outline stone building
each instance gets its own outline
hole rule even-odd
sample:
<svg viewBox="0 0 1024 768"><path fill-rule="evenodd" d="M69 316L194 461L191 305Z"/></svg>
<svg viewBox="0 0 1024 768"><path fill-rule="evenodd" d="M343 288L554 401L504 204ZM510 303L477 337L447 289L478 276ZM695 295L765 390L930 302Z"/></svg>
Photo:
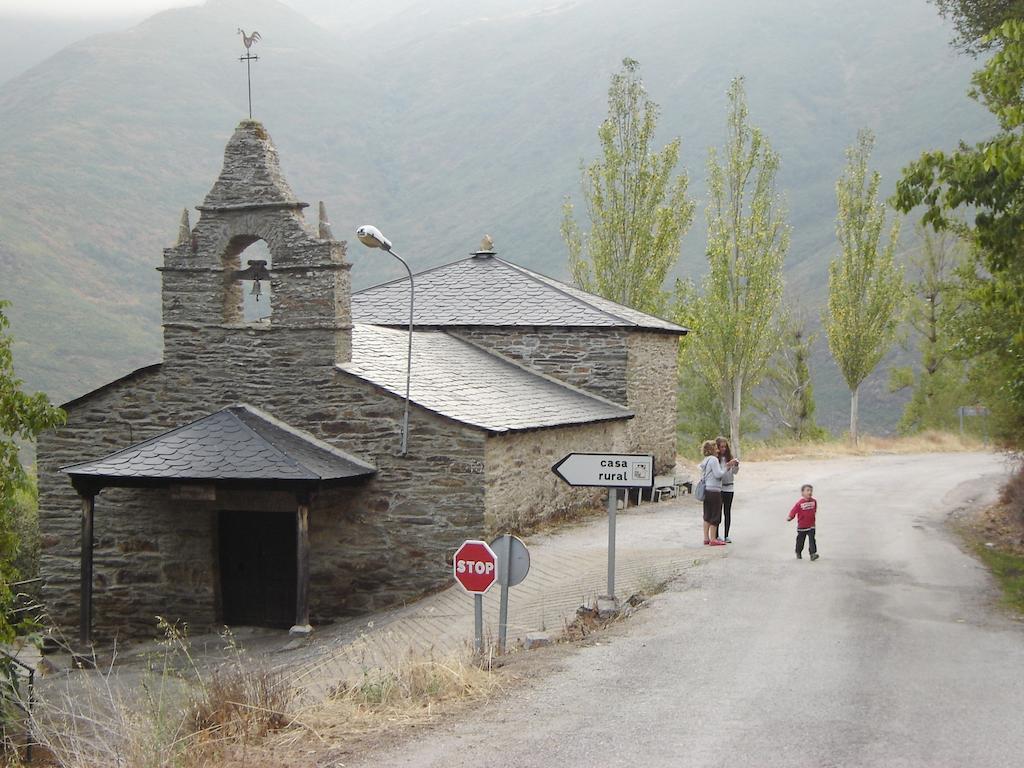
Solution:
<svg viewBox="0 0 1024 768"><path fill-rule="evenodd" d="M157 615L203 627L234 624L292 627L297 633L331 617L388 606L449 581L448 560L461 541L593 506L596 492L564 486L549 468L569 451L654 451L663 467L674 457L675 343L683 329L606 302L483 253L448 267L470 295L477 268L502 270L485 301L510 308L490 317L444 316L445 303L422 275L424 314L414 332L408 450L400 453L407 337L396 314L372 315L408 300L407 287L395 282L358 294L355 324L344 243L333 240L324 221L314 232L280 170L275 149L259 122L241 122L226 147L223 169L199 210L194 228L184 216L176 245L165 250L162 268L163 359L65 404L67 425L40 438L38 450L44 596L52 617L67 628L77 624L82 641L100 636L150 634ZM245 314L245 295L263 293L271 315L254 321ZM270 257L243 261L247 249L262 240Z"/></svg>

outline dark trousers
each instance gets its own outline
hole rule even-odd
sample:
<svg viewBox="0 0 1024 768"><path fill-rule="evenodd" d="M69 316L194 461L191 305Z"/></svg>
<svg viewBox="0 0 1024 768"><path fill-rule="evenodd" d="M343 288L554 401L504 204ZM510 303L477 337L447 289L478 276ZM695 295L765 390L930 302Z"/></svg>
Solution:
<svg viewBox="0 0 1024 768"><path fill-rule="evenodd" d="M728 538L730 529L731 519L731 508L735 492L722 490L723 515L724 529L723 538Z"/></svg>
<svg viewBox="0 0 1024 768"><path fill-rule="evenodd" d="M809 551L812 555L817 553L817 549L815 537L815 528L810 528L797 531L796 544L796 554L802 554L804 547L805 538L809 539Z"/></svg>

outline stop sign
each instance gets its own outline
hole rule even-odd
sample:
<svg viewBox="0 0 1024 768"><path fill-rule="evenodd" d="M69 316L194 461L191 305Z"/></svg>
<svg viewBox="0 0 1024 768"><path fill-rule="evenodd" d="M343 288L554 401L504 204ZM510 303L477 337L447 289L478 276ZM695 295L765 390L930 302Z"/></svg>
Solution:
<svg viewBox="0 0 1024 768"><path fill-rule="evenodd" d="M478 540L467 540L459 548L454 555L453 564L454 577L469 594L483 594L495 583L497 558L494 552L486 542Z"/></svg>

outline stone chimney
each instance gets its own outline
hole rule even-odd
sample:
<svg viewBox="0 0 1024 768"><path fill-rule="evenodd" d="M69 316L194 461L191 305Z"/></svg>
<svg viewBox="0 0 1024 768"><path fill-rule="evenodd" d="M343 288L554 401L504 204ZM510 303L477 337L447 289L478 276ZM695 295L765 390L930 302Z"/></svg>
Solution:
<svg viewBox="0 0 1024 768"><path fill-rule="evenodd" d="M268 369L317 380L333 374L334 364L351 360L350 264L345 261L345 244L307 229L302 210L308 205L298 201L280 171L277 152L259 121L241 121L225 148L223 169L199 209L200 217L187 238L180 232L176 246L164 250L162 289L165 368L202 368L211 378L265 375ZM241 311L243 280L262 277L261 290L269 295L270 316L264 320L247 323ZM265 269L249 264L245 250L261 239L271 255Z"/></svg>

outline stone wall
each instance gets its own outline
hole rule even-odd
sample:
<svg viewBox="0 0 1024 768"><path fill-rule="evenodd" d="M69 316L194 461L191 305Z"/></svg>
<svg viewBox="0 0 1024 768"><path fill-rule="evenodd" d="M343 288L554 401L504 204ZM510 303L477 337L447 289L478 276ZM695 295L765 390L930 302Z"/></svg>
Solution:
<svg viewBox="0 0 1024 768"><path fill-rule="evenodd" d="M626 422L618 421L580 425L566 428L497 434L488 436L486 450L486 525L490 533L527 530L546 520L568 517L599 507L607 492L599 489L571 487L552 472L551 467L566 455L573 452L621 452L625 450L628 437Z"/></svg>
<svg viewBox="0 0 1024 768"><path fill-rule="evenodd" d="M627 403L626 371L628 363L628 339L625 330L610 328L483 327L445 327L447 331L511 358L548 375L622 405Z"/></svg>
<svg viewBox="0 0 1024 768"><path fill-rule="evenodd" d="M629 424L629 439L622 449L631 452L654 454L657 473L670 473L675 465L677 409L677 383L676 366L679 337L673 334L612 328L479 327L446 329L481 346L491 349L565 382L628 407L634 411L635 417Z"/></svg>
<svg viewBox="0 0 1024 768"><path fill-rule="evenodd" d="M678 384L677 365L679 337L671 334L634 331L629 333L628 344L629 357L627 381L628 403L636 417L628 423L630 450L641 453L653 453L655 457L655 472L660 473L671 473L675 465L677 445L677 392Z"/></svg>
<svg viewBox="0 0 1024 768"><path fill-rule="evenodd" d="M236 383L229 397L224 396L221 376L194 376L191 388L182 390L178 376L166 376L161 366L155 366L68 405L68 425L39 439L40 528L43 534L41 564L46 605L59 624L72 630L78 618L80 551L80 500L58 467L116 451L239 401L247 402L377 466L378 474L368 482L326 489L315 499L310 512L311 562L311 611L316 620L391 605L448 582L451 574L445 564L462 540L484 535L484 433L416 408L411 413L408 457L398 457L403 401L338 370L327 385L314 392L292 386L290 397L275 386L274 377L266 372L257 391ZM220 622L216 532L218 509L294 511L295 501L290 494L219 492L217 501L180 501L165 489L107 489L97 497L95 517L94 602L96 636L151 634L155 616L187 619L194 627L215 626Z"/></svg>
<svg viewBox="0 0 1024 768"><path fill-rule="evenodd" d="M104 634L137 634L153 629L156 614L170 618L185 617L199 626L215 622L213 582L196 576L213 568L214 523L209 515L194 514L170 504L166 491L107 489L97 496L94 527L94 605L96 626L104 628ZM160 366L152 366L67 406L68 422L62 429L39 436L38 454L41 553L40 572L44 582L43 595L49 614L66 630L75 627L78 615L81 538L81 503L67 476L59 473L59 467L109 453L166 431L167 410L161 403L165 383Z"/></svg>

